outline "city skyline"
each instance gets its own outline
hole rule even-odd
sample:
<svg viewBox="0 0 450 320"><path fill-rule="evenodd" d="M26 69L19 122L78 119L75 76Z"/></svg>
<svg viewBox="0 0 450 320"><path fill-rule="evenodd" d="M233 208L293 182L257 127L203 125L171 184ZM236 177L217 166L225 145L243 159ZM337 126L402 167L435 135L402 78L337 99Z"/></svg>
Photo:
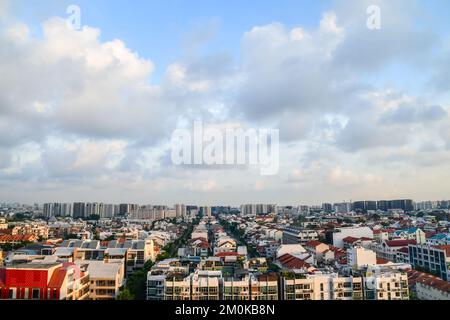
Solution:
<svg viewBox="0 0 450 320"><path fill-rule="evenodd" d="M315 204L370 199L414 199L418 201L447 199L450 191L450 120L449 111L450 23L446 14L450 8L447 1L432 2L399 0L327 1L316 2L284 0L280 3L198 1L191 5L181 1L140 1L132 5L124 1L44 1L37 8L26 1L0 0L0 200L14 202L70 202L76 199L109 203L198 203L203 205L252 203ZM172 132L178 129L190 129L196 120L214 128L275 129L280 133L279 172L273 176L261 176L259 167L243 166L174 165L170 158ZM370 29L368 8L374 5L380 9L380 28ZM80 9L78 20L74 19L70 4ZM79 20L79 28L67 24Z"/></svg>

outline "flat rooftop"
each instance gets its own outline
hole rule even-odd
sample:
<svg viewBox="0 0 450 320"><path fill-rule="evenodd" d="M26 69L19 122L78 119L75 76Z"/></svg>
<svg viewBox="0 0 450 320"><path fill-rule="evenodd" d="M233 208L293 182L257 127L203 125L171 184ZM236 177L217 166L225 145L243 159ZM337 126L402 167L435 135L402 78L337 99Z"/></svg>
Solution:
<svg viewBox="0 0 450 320"><path fill-rule="evenodd" d="M14 266L8 267L6 268L9 269L40 269L45 270L43 269L48 269L52 268L56 266L62 265L62 263L55 262L53 263L33 263L19 264Z"/></svg>

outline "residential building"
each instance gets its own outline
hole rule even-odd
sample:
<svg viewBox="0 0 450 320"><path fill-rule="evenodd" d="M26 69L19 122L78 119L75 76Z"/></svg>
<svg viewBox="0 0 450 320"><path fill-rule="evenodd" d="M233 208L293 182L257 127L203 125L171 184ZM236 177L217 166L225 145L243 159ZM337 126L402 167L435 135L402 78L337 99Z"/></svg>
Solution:
<svg viewBox="0 0 450 320"><path fill-rule="evenodd" d="M329 239L333 245L340 248L344 248L344 242L343 240L347 237L362 238L366 238L373 239L373 231L368 227L341 227L343 228L338 228L334 230L331 234L331 239Z"/></svg>
<svg viewBox="0 0 450 320"><path fill-rule="evenodd" d="M78 266L72 263L43 263L37 262L17 265L12 267L0 268L0 299L37 300L84 300L89 298L89 273L80 269Z"/></svg>
<svg viewBox="0 0 450 320"><path fill-rule="evenodd" d="M124 284L124 265L121 263L110 262L109 264L102 261L77 261L76 263L83 269L89 273L89 278L90 282L89 289L89 296L91 300L115 300Z"/></svg>
<svg viewBox="0 0 450 320"><path fill-rule="evenodd" d="M429 274L414 270L410 270L408 273L408 279L410 286L414 291L418 299L423 300L431 300L435 301L440 300L450 300L450 283L442 279Z"/></svg>
<svg viewBox="0 0 450 320"><path fill-rule="evenodd" d="M8 224L6 220L7 219L1 218L0 219L0 230L4 230L8 229Z"/></svg>
<svg viewBox="0 0 450 320"><path fill-rule="evenodd" d="M288 227L290 228L285 228L283 231L283 241L282 239L283 244L300 244L302 245L307 243L311 241L317 241L318 239L318 235L317 231L313 230L299 228L293 227Z"/></svg>
<svg viewBox="0 0 450 320"><path fill-rule="evenodd" d="M444 280L450 282L450 245L438 245L438 246L419 244L420 245L413 244L409 244L409 251L410 263L416 268L421 268L430 272L434 274Z"/></svg>
<svg viewBox="0 0 450 320"><path fill-rule="evenodd" d="M409 246L410 245L415 245L417 241L413 240L386 240L381 242L381 244L373 244L372 249L377 253L377 257L380 258L385 259L389 261L396 262L397 256L397 252L403 248L405 248Z"/></svg>
<svg viewBox="0 0 450 320"><path fill-rule="evenodd" d="M377 259L376 254L374 251L367 249L363 247L352 247L354 248L348 250L348 265L352 268L356 269L360 269L364 267L372 266L377 264Z"/></svg>
<svg viewBox="0 0 450 320"><path fill-rule="evenodd" d="M426 233L419 228L415 227L413 228L407 228L409 229L395 231L393 234L393 238L395 239L414 240L415 240L417 244L422 244L426 243Z"/></svg>

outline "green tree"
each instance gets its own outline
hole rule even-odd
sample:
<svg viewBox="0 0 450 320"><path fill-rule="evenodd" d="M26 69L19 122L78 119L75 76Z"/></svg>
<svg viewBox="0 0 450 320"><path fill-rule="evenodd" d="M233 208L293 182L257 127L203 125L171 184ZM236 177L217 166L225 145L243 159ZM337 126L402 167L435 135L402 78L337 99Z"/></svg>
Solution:
<svg viewBox="0 0 450 320"><path fill-rule="evenodd" d="M120 292L117 298L117 300L135 300L135 296L131 293L129 289L125 288L124 290Z"/></svg>

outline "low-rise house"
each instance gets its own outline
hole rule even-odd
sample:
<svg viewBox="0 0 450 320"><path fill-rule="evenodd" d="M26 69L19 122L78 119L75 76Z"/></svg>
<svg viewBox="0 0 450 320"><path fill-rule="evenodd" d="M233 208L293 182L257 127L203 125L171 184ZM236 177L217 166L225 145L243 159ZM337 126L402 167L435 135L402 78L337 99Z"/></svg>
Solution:
<svg viewBox="0 0 450 320"><path fill-rule="evenodd" d="M378 229L377 230L373 230L373 237L375 241L380 243L381 242L385 240L389 240L390 238L390 236L388 230Z"/></svg>
<svg viewBox="0 0 450 320"><path fill-rule="evenodd" d="M276 258L278 258L285 254L299 254L306 253L307 251L302 245L298 244L282 244L278 249L276 254Z"/></svg>
<svg viewBox="0 0 450 320"><path fill-rule="evenodd" d="M325 244L318 241L311 241L304 245L304 246L306 250L314 256L314 260L318 263L330 263L334 261L335 259L335 255L330 245Z"/></svg>
<svg viewBox="0 0 450 320"><path fill-rule="evenodd" d="M236 251L236 242L234 239L227 237L220 237L216 242L214 249L214 255L217 255L218 253L227 252L231 252Z"/></svg>
<svg viewBox="0 0 450 320"><path fill-rule="evenodd" d="M249 260L248 260L244 268L250 272L262 273L266 273L268 270L268 266L266 258L253 258Z"/></svg>
<svg viewBox="0 0 450 320"><path fill-rule="evenodd" d="M36 242L38 241L38 237L36 235L30 234L21 235L23 234L17 234L15 235L0 235L0 244L8 244L15 245L23 243L32 242Z"/></svg>
<svg viewBox="0 0 450 320"><path fill-rule="evenodd" d="M278 258L277 257L276 263L281 269L290 270L294 270L301 273L307 273L316 271L313 266L314 262L313 258L310 254L307 253L303 254L285 254Z"/></svg>
<svg viewBox="0 0 450 320"><path fill-rule="evenodd" d="M414 270L410 270L408 273L408 279L410 287L416 294L416 297L420 300L450 300L450 283L439 278L426 273Z"/></svg>
<svg viewBox="0 0 450 320"><path fill-rule="evenodd" d="M192 252L192 255L204 257L207 257L209 252L209 244L206 238L193 238L195 239L190 239L188 243L189 248L191 249L190 252Z"/></svg>
<svg viewBox="0 0 450 320"><path fill-rule="evenodd" d="M0 219L0 230L4 230L8 229L8 224L6 220L7 219L1 218Z"/></svg>
<svg viewBox="0 0 450 320"><path fill-rule="evenodd" d="M352 237L350 236L343 239L344 247L344 249L349 249L356 246L360 247L369 248L373 245L374 241L373 239L364 237L360 238Z"/></svg>
<svg viewBox="0 0 450 320"><path fill-rule="evenodd" d="M427 243L426 242L426 233L419 228L415 227L412 228L410 228L403 230L399 230L395 232L394 231L393 238L396 239L411 240L415 240L417 244Z"/></svg>
<svg viewBox="0 0 450 320"><path fill-rule="evenodd" d="M440 233L436 234L427 239L427 243L431 245L450 245L450 234L448 233Z"/></svg>
<svg viewBox="0 0 450 320"><path fill-rule="evenodd" d="M277 241L271 240L273 241L259 241L256 246L256 249L260 256L267 257L265 258L272 259L276 257L276 255L277 251L280 246L280 245Z"/></svg>
<svg viewBox="0 0 450 320"><path fill-rule="evenodd" d="M362 226L364 227L346 227L336 228L328 235L328 239L331 240L333 245L339 248L343 248L344 244L343 239L348 237L363 238L361 237L373 239L373 230L368 227ZM331 243L330 241L327 242Z"/></svg>

